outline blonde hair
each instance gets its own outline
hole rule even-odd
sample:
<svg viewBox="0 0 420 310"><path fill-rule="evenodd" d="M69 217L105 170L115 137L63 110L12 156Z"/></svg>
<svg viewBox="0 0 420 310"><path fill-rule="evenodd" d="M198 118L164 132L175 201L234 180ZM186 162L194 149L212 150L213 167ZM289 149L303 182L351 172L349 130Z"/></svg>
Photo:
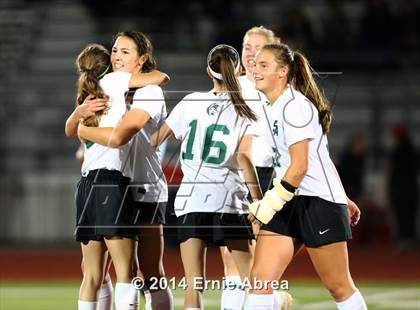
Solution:
<svg viewBox="0 0 420 310"><path fill-rule="evenodd" d="M110 55L108 51L104 46L97 44L90 44L83 49L76 59L76 65L79 71L78 89L76 102L76 106L83 104L86 97L90 94L94 95L97 98L108 98L100 86L99 81L110 69ZM106 109L97 112L92 116L82 120L81 123L86 126L95 127L99 126L99 121L101 117L106 111Z"/></svg>
<svg viewBox="0 0 420 310"><path fill-rule="evenodd" d="M244 43L250 35L261 35L265 37L267 41L267 44L279 44L281 43L281 39L275 35L275 33L271 30L261 25L262 26L255 26L248 30L245 34L243 40Z"/></svg>

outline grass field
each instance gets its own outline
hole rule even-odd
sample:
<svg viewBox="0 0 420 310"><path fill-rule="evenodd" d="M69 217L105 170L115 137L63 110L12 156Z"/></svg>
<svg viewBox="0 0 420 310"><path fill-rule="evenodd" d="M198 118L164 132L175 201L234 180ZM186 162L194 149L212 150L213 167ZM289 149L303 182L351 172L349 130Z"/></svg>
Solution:
<svg viewBox="0 0 420 310"><path fill-rule="evenodd" d="M58 310L77 309L78 282L50 282L32 282L28 283L18 282L1 282L0 287L0 309L3 310ZM420 309L420 282L403 283L393 282L360 282L359 287L364 295L370 310L379 309L397 310L408 309ZM293 296L294 300L294 305L293 309L314 310L318 309L321 310L336 309L327 291L317 282L293 280L289 282L290 292ZM207 291L205 294L205 309L212 310L219 309L219 305L220 291ZM182 289L177 289L174 293L176 309L182 309L183 297Z"/></svg>

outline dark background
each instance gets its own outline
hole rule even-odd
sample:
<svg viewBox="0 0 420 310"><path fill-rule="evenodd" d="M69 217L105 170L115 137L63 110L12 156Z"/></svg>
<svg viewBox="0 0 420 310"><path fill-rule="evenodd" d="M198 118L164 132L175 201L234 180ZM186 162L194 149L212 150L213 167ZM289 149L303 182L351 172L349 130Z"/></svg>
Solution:
<svg viewBox="0 0 420 310"><path fill-rule="evenodd" d="M80 163L73 157L78 145L77 139L67 139L64 134L64 123L74 106L77 76L74 61L79 51L88 43L95 42L111 47L113 34L123 30L139 30L151 36L160 69L172 77L165 89L169 111L188 92L209 89L212 85L205 72L207 52L216 44L224 43L234 45L240 52L244 33L253 26L264 25L272 29L285 42L306 55L320 75L318 79L333 107L334 119L329 141L331 155L338 166L347 191L360 205L364 216L355 232L355 244L366 246L384 243L401 250L418 247L419 224L418 215L418 178L420 134L420 1L314 1L175 1L163 0L154 2L129 0L43 1L1 0L0 5L0 160L0 247L76 246L72 236L74 229L74 189L80 175ZM177 149L170 143L166 154L165 167L169 172L173 167L169 160Z"/></svg>

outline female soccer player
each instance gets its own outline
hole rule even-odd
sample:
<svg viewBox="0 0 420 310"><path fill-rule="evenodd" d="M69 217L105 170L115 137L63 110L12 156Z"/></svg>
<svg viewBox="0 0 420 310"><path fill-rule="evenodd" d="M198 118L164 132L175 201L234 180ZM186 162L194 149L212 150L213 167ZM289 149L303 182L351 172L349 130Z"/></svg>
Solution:
<svg viewBox="0 0 420 310"><path fill-rule="evenodd" d="M276 44L280 43L280 39L272 31L262 26L250 28L245 34L243 39L242 60L246 73L239 78L243 97L258 116L262 126L267 126L267 117L263 107L266 102L265 95L255 89L255 84L253 75L254 65L254 59L257 52L266 44ZM263 192L269 189L272 182L274 169L271 155L272 151L270 146L267 142L267 137L260 136L254 139L253 146L253 161L256 167L261 188Z"/></svg>
<svg viewBox="0 0 420 310"><path fill-rule="evenodd" d="M127 144L133 138L130 148L129 162L125 164L133 169L133 178L127 198L130 202L130 206L137 211L132 223L138 227L139 241L138 259L146 284L150 284L150 278L164 277L163 262L163 231L162 226L165 222L165 211L168 193L166 182L159 159L158 152L151 147L149 142L151 134L159 127L166 115L166 108L162 90L159 86L149 85L135 91L130 109L118 125L114 124L107 128L80 126L78 133L81 138L98 144L117 148ZM156 63L153 54L153 49L150 41L143 33L131 31L117 34L111 56L114 68L123 70L149 72L156 68ZM149 287L151 295L153 309L173 309L172 295L169 289L158 287Z"/></svg>
<svg viewBox="0 0 420 310"><path fill-rule="evenodd" d="M242 63L245 69L245 75L240 76L238 79L241 87L242 95L246 102L256 114L261 125L261 127L268 126L266 114L264 110L264 106L266 99L262 93L256 90L253 76L254 62L255 55L261 48L264 44L280 43L280 39L276 37L273 31L263 26L255 26L248 30L243 37L242 54ZM221 300L221 309L242 309L245 293L240 287L241 283L239 273L226 247L220 247L225 271L225 282L230 282L235 284L236 288L232 289L227 287L223 290ZM253 164L255 165L261 189L263 193L270 188L272 181L274 169L272 164L271 147L264 136L259 136L253 138L252 154ZM275 295L277 304L283 302L277 299L278 295Z"/></svg>
<svg viewBox="0 0 420 310"><path fill-rule="evenodd" d="M135 241L136 235L134 231L126 228L133 216L133 211L124 201L124 195L130 179L131 171L123 165L127 157L128 149L125 147L114 149L93 144L89 141L85 141L85 151L82 169L82 177L77 187L76 203L77 209L77 219L76 240L81 243L84 265L82 284L80 288L78 305L79 309L96 309L99 289L104 278L104 267L107 248L112 258L117 278L115 301L117 309L134 309L132 304L136 291L131 284L132 276L132 266L135 260ZM100 45L93 44L86 47L79 55L76 62L78 66L80 74L78 85L77 104L82 103L89 92L99 98L107 98L113 103L107 114L99 113L82 120L84 124L91 126L102 126L106 124L116 124L125 113L123 92L124 86L117 83L121 79L115 78L118 72L105 76L111 65L108 51ZM129 74L124 87L128 88Z"/></svg>
<svg viewBox="0 0 420 310"><path fill-rule="evenodd" d="M213 81L214 87L211 91L204 93L193 93L185 97L174 109L159 131L154 136L152 144L157 145L171 135L182 141L181 163L184 176L175 201L175 212L178 218L178 234L187 287L185 293L184 308L189 310L202 309L201 295L203 287L197 286L197 279L203 279L205 272L205 253L208 245L226 245L231 253L242 278L248 277L252 260L251 246L253 237L251 225L246 219L247 205L247 191L242 174L239 170L241 168L250 189L252 197L257 200L261 195L255 170L250 159L252 136L259 134L255 124L256 116L243 100L236 74L238 74L240 63L239 55L235 49L226 45L218 45L209 52L207 71Z"/></svg>
<svg viewBox="0 0 420 310"><path fill-rule="evenodd" d="M105 92L107 92L107 87L115 83L118 87L111 88L118 93L119 102L110 103L114 106L120 104L121 109L125 110L124 94L128 89L128 87L142 87L151 84L158 85L167 81L168 79L167 75L156 70L149 72L140 72L135 64L139 61L140 57L134 53L130 53L128 50L123 53L125 59L123 67L119 65L115 66L118 63L112 60L111 67L107 69L107 74L113 71L121 73L113 74L106 78L116 80L101 87L105 87ZM68 137L77 135L77 127L80 120L86 119L95 115L100 116L104 111L108 104L108 99L94 96L95 95L89 94L82 103L82 101L78 102L75 109L66 121L65 132ZM98 303L99 310L108 310L112 309L112 295L113 291L111 279L108 272L99 291ZM78 151L79 156L83 159L84 151L84 145ZM105 270L109 270L111 260L108 260L108 266ZM82 260L82 270L84 269Z"/></svg>
<svg viewBox="0 0 420 310"><path fill-rule="evenodd" d="M336 302L338 309L366 309L365 301L351 278L348 263L347 242L351 237L350 224L356 225L360 217L360 211L354 203L347 198L334 165L329 155L326 135L331 124L331 110L326 100L316 85L309 62L301 53L291 51L286 44L270 44L263 47L257 55L254 76L257 89L265 94L269 101L268 112L273 137L271 146L276 149L275 160L276 178L273 183L274 188L266 192L262 200L250 205L250 219L262 224L255 251L255 259L251 274L251 279L273 281L279 279L298 250L305 245L316 271ZM253 289L246 299L244 309L273 309L273 298L271 286L267 286L259 290Z"/></svg>

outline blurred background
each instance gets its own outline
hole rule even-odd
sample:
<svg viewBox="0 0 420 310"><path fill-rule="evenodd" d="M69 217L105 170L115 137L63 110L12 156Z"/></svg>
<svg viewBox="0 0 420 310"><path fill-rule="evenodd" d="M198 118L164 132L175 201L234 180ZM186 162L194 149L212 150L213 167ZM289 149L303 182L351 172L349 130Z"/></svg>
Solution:
<svg viewBox="0 0 420 310"><path fill-rule="evenodd" d="M165 89L169 111L186 94L175 91L208 90L212 85L205 72L207 52L215 45L222 43L231 44L241 51L243 34L251 27L261 25L271 28L283 41L306 55L316 71L323 72L318 79L333 107L334 119L329 139L330 152L337 165L348 194L358 203L362 211L362 220L354 232L354 240L350 243L355 259L365 269L359 274L375 278L378 274L369 274L368 257L384 259L383 278L410 277L420 281L419 250L420 221L419 206L420 90L420 1L348 0L220 1L159 0L154 2L129 0L42 1L0 0L0 130L0 237L1 279L12 278L15 271L28 275L31 265L29 257L44 257L61 252L65 254L50 259L66 262L73 273L65 274L62 267L48 271L59 276L80 278L78 246L73 240L75 223L74 192L80 173L80 163L74 158L79 142L64 136L64 122L74 107L77 76L74 61L80 50L89 43L96 42L111 47L113 34L123 30L139 30L149 35L154 46L159 68L172 77ZM167 149L164 165L173 193L180 174L172 160L177 149L171 143ZM167 248L177 249L170 230L167 237ZM401 262L396 266L387 266L395 257ZM411 269L403 270L405 261ZM37 273L49 272L39 267Z"/></svg>

